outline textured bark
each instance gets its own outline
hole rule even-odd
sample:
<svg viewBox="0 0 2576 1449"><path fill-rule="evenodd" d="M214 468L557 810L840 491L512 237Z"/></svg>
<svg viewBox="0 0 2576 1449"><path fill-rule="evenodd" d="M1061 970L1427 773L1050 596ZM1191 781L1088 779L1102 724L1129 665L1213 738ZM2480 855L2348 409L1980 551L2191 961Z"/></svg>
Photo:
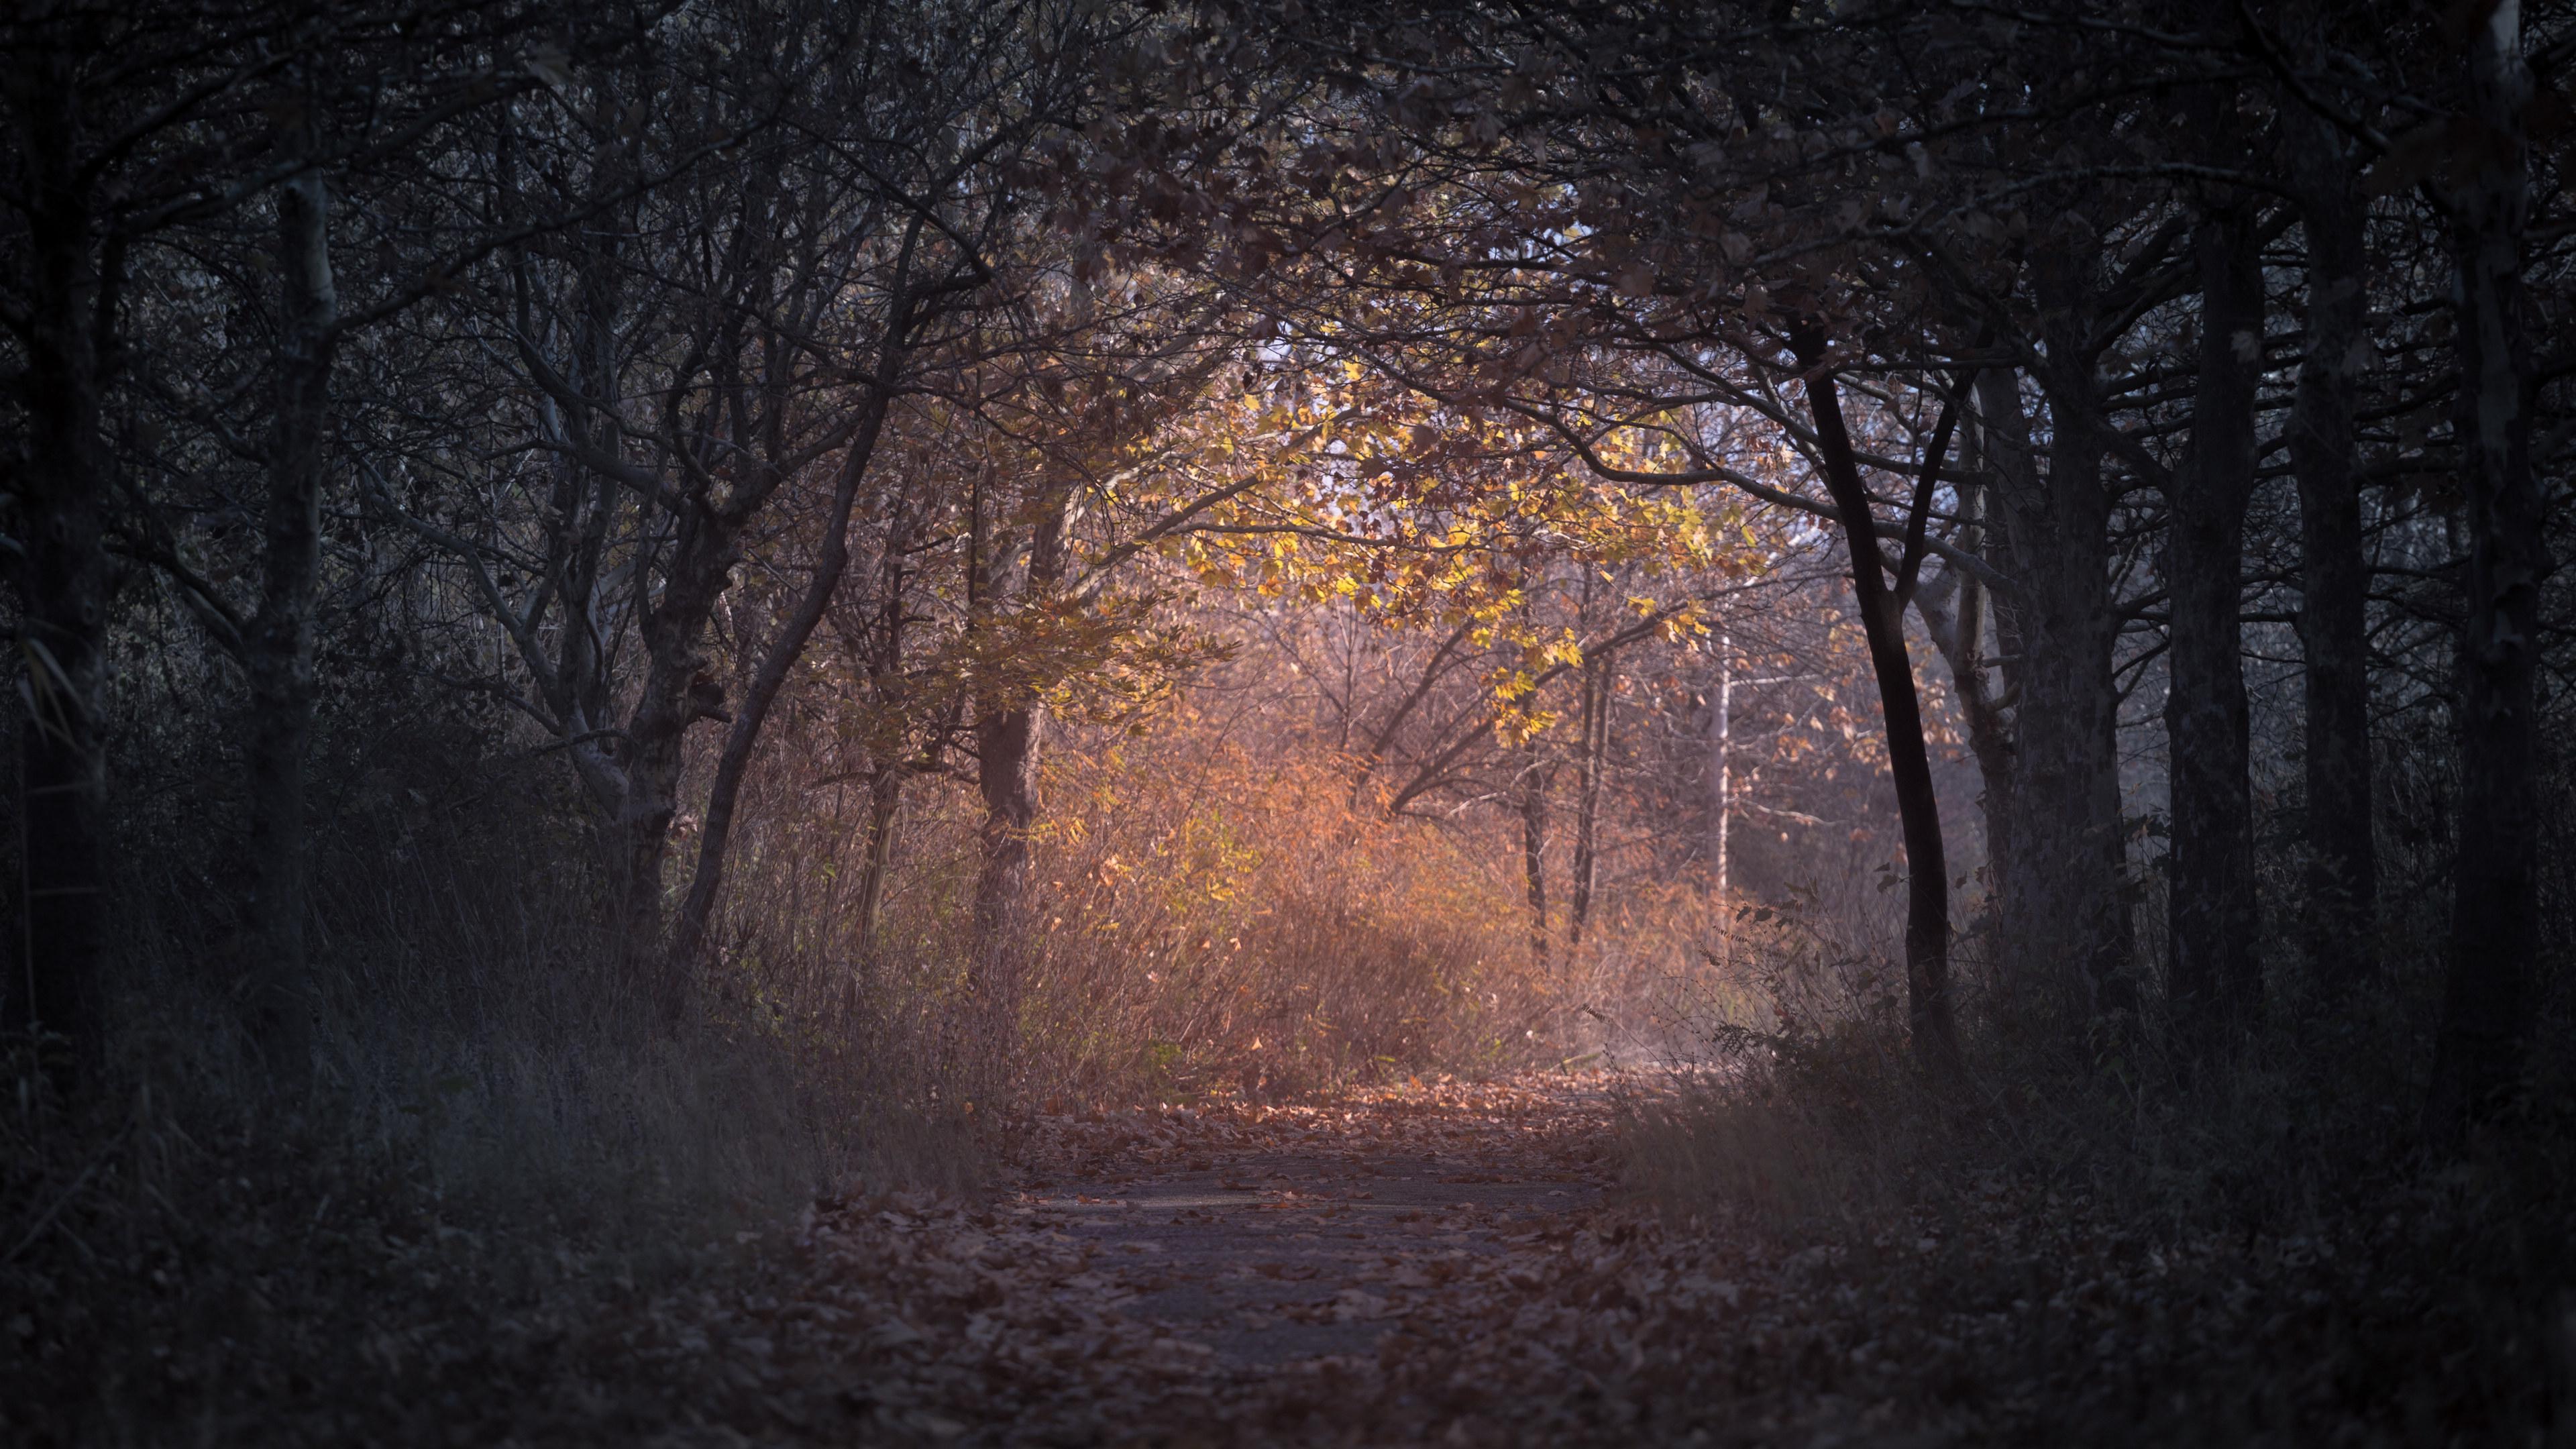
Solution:
<svg viewBox="0 0 2576 1449"><path fill-rule="evenodd" d="M261 603L242 639L249 698L244 744L248 775L250 893L245 907L254 1033L274 1083L298 1091L310 1076L315 990L304 931L309 908L306 761L314 714L314 612L320 550L321 501L328 461L330 375L337 344L338 309L329 253L327 188L320 175L307 175L281 187L278 195L280 300L273 425L269 448Z"/></svg>
<svg viewBox="0 0 2576 1449"><path fill-rule="evenodd" d="M1916 685L1903 633L1904 589L1891 590L1884 575L1874 515L1842 414L1836 383L1824 364L1825 340L1812 325L1794 329L1791 340L1801 363L1827 485L1844 527L1858 607L1881 700L1885 737L1907 855L1908 905L1905 938L1909 1023L1916 1060L1937 1073L1956 1072L1959 1062L1950 985L1947 863Z"/></svg>
<svg viewBox="0 0 2576 1449"><path fill-rule="evenodd" d="M27 240L31 278L24 394L29 435L15 481L22 526L20 647L27 718L21 728L20 772L25 965L35 1026L68 1041L71 1055L53 1059L58 1078L69 1083L99 1044L106 962L104 829L106 769L98 714L108 577L102 539L108 464L100 431L103 387L111 359L101 355L101 336L115 304L91 253L92 196L71 161L78 143L74 88L60 66L31 62L19 81L29 87L28 123L17 138L31 185Z"/></svg>
<svg viewBox="0 0 2576 1449"><path fill-rule="evenodd" d="M2241 581L2245 519L2255 477L2255 397L2263 322L2261 286L2251 219L2243 208L2228 204L2203 217L2194 240L2202 291L2201 337L2190 458L2173 478L2164 580L2170 601L2169 690L2164 711L2170 756L2169 1009L2178 1044L2188 1051L2205 1051L2242 1025L2259 1003L2260 982L2249 775L2249 711L2242 670Z"/></svg>
<svg viewBox="0 0 2576 1449"><path fill-rule="evenodd" d="M2003 553L2018 587L2009 600L1997 599L1996 632L2006 658L2006 693L2014 699L2011 792L2015 825L2002 845L1999 914L2005 990L2053 995L2088 1017L2135 1011L2135 989L2128 967L2130 924L2124 896L2113 650L2119 628L2110 593L2109 514L2096 396L2089 376L2052 370L2044 375L2052 439L2043 471L2015 379L2001 371L1982 374L1976 389ZM2040 295L2053 320L2047 336L2052 355L2076 356L2090 313L2063 267L2042 270Z"/></svg>
<svg viewBox="0 0 2576 1449"><path fill-rule="evenodd" d="M2309 854L2301 931L2312 981L2337 993L2375 974L2376 859L2373 828L2367 622L2368 561L2364 553L2355 436L2358 379L2369 360L2363 206L2351 158L2331 124L2303 113L2294 119L2293 140L2307 258L2306 348L2287 437L2299 493L2302 536L2302 599L2298 621L2304 663L2304 776Z"/></svg>
<svg viewBox="0 0 2576 1449"><path fill-rule="evenodd" d="M1006 1030L1015 1026L1033 907L1032 855L1028 838L1041 806L1038 771L1049 719L1043 700L1025 695L979 701L976 725L979 788L986 809L981 828L982 857L976 896L978 995L986 1021ZM1040 498L1031 536L1021 600L1026 607L1052 596L1063 578L1071 485L1055 484ZM985 597L1000 595L998 568L986 582ZM986 558L1006 557L1010 550L978 550Z"/></svg>
<svg viewBox="0 0 2576 1449"><path fill-rule="evenodd" d="M2543 540L2543 498L2530 458L2534 373L2522 265L2530 194L2521 114L2532 84L2520 54L2518 6L2504 0L2469 42L2468 107L2488 137L2472 176L2451 198L2460 387L2455 417L2470 543L2459 659L2460 821L2450 954L2426 1125L2434 1143L2449 1149L2520 1093L2530 1048L2531 984L2540 942L2537 883L2538 827L2534 785L2539 586L2549 567Z"/></svg>

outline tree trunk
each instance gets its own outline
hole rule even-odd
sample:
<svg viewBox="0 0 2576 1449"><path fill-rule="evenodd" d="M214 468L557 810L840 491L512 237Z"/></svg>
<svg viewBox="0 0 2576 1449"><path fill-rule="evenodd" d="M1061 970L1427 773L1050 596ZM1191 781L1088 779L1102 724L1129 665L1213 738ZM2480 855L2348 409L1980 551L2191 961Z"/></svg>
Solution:
<svg viewBox="0 0 2576 1449"><path fill-rule="evenodd" d="M707 928L723 878L732 826L744 777L768 714L825 613L848 565L848 531L860 484L869 467L889 403L899 334L890 334L877 383L862 404L866 414L847 449L823 527L820 555L796 607L780 626L735 711L713 779L694 872L675 933L673 970L685 972L705 946ZM894 325L906 325L898 304Z"/></svg>
<svg viewBox="0 0 2576 1449"><path fill-rule="evenodd" d="M2298 487L2302 533L2302 601L2297 623L2304 663L2304 773L2309 853L2302 930L2311 980L2335 994L2375 974L2375 876L2366 605L2370 566L2364 554L2355 444L2356 380L2369 359L2363 206L2350 159L2330 123L2303 114L2294 119L2299 196L2307 253L2306 348L2289 429L2290 452Z"/></svg>
<svg viewBox="0 0 2576 1449"><path fill-rule="evenodd" d="M105 365L98 348L102 314L114 306L91 255L88 182L73 173L75 91L68 76L57 69L28 81L36 94L20 144L35 191L26 238L33 270L24 382L29 438L16 486L22 527L20 650L26 718L21 730L21 812L25 966L35 1026L68 1042L69 1055L49 1055L56 1080L70 1084L101 1045L107 948L105 920L105 757L98 716L108 575L102 543L107 464L100 433Z"/></svg>
<svg viewBox="0 0 2576 1449"><path fill-rule="evenodd" d="M628 612L646 664L616 741L614 767L584 772L605 808L602 831L612 877L612 930L620 960L640 993L669 1024L686 1014L691 983L668 946L664 923L664 878L684 770L686 733L702 718L731 722L704 651L708 625L730 585L742 533L770 487L754 469L738 474L730 495L719 501L701 471L687 490L654 501L666 516L647 525L644 551L625 565ZM628 238L635 234L635 202L603 204L598 222L580 229L573 330L566 361L570 388L547 381L551 366L533 352L532 329L523 322L519 344L535 387L560 418L561 438L603 486L577 549L595 567L619 489L659 495L661 468L628 469L624 461L635 432L626 416L624 356ZM565 697L579 702L575 727L603 718L613 691L612 661L595 657L588 634L579 632L562 650ZM593 199L616 195L631 182L631 152L609 146L592 178Z"/></svg>
<svg viewBox="0 0 2576 1449"><path fill-rule="evenodd" d="M855 912L855 928L862 962L874 961L878 929L900 813L904 772L902 765L885 761L872 770L866 846Z"/></svg>
<svg viewBox="0 0 2576 1449"><path fill-rule="evenodd" d="M2455 419L2470 540L2459 664L2460 821L2453 918L2443 1014L2426 1114L2427 1135L2443 1149L2456 1149L2471 1126L2495 1113L2519 1093L2529 1051L2532 977L2539 946L2537 879L2538 829L2534 786L2539 584L2549 568L2543 541L2543 498L2532 467L2530 439L2535 376L2521 263L2530 194L2521 113L2533 85L2520 53L2518 5L2505 0L2469 40L2467 99L2484 137L2473 178L2451 197L2460 384Z"/></svg>
<svg viewBox="0 0 2576 1449"><path fill-rule="evenodd" d="M706 668L703 645L708 620L728 585L740 526L699 494L666 503L668 536L626 563L624 609L635 622L645 670L622 722L609 731L615 669L591 626L600 605L600 567L623 495L637 486L622 468L631 433L623 416L622 313L625 307L623 245L635 228L632 203L603 207L599 223L579 230L572 335L563 365L570 386L550 383L555 364L538 354L528 308L536 291L521 253L515 283L520 315L517 344L542 411L576 466L587 473L592 501L577 529L568 516L560 526L565 589L562 645L554 669L531 657L531 671L554 680L552 697L571 737L602 731L612 738L567 751L603 815L598 829L611 880L611 937L633 984L667 1021L686 1011L687 987L664 944L663 879L683 770L686 731L700 718L724 718L722 691ZM593 197L612 194L623 184L625 152L610 147L593 179ZM565 501L582 496L579 483L568 479Z"/></svg>
<svg viewBox="0 0 2576 1449"><path fill-rule="evenodd" d="M1987 905L1986 935L1991 940L2011 884L2005 869L2013 857L2015 828L2014 747L2002 700L1994 690L1986 657L1986 591L1981 581L1963 570L1950 569L1917 596L1916 603L1934 643L1949 668L1971 750L1981 776L1980 809L1985 828ZM1984 490L1971 483L1960 486L1960 546L1981 553L1985 547L1983 520Z"/></svg>
<svg viewBox="0 0 2576 1449"><path fill-rule="evenodd" d="M1732 928L1736 915L1731 899L1731 823L1733 782L1731 770L1733 669L1731 631L1720 629L1716 649L1718 679L1711 693L1708 747L1711 796L1708 846L1714 896L1718 911L1719 946L1717 964L1722 974L1732 971Z"/></svg>
<svg viewBox="0 0 2576 1449"><path fill-rule="evenodd" d="M314 986L307 950L308 870L306 759L314 713L314 603L318 580L321 502L328 459L330 376L336 349L337 303L329 254L327 186L317 173L282 185L277 195L281 289L275 408L268 466L263 587L260 606L242 638L250 704L246 727L251 888L246 911L254 1032L273 1082L287 1092L300 1092L311 1074Z"/></svg>
<svg viewBox="0 0 2576 1449"><path fill-rule="evenodd" d="M902 758L909 736L904 717L907 694L903 665L907 619L905 560L918 516L915 495L897 484L878 557L874 622L858 621L844 630L849 638L865 642L869 704L880 715L878 736L870 741L869 810L866 852L856 908L859 957L863 967L872 969L883 902L890 873L905 780L910 769ZM933 733L924 769L935 769L940 735Z"/></svg>
<svg viewBox="0 0 2576 1449"><path fill-rule="evenodd" d="M606 826L617 871L616 928L622 960L666 1020L677 1021L686 1010L690 983L664 942L663 875L683 770L686 731L700 718L726 719L721 688L704 667L703 642L710 617L726 586L733 555L729 536L703 515L685 521L658 604L647 613L638 600L648 669L626 724L620 795ZM647 571L634 570L641 591Z"/></svg>
<svg viewBox="0 0 2576 1449"><path fill-rule="evenodd" d="M1583 683L1578 801L1567 931L1568 951L1580 948L1595 898L1598 870L1598 825L1608 729L1609 679L1606 659L1586 668Z"/></svg>
<svg viewBox="0 0 2576 1449"><path fill-rule="evenodd" d="M1518 781L1525 891L1533 964L1544 966L1550 958L1551 944L1544 858L1548 823L1545 773L1538 762L1535 747L1525 747L1527 756Z"/></svg>
<svg viewBox="0 0 2576 1449"><path fill-rule="evenodd" d="M976 896L979 977L974 986L985 1021L1004 1033L1015 1032L1032 921L1032 856L1029 837L1040 807L1038 770L1049 718L1042 699L1022 694L1007 699L979 701L975 730L978 744L978 783L986 809L981 831L982 861ZM1071 485L1053 484L1038 500L1021 602L1032 608L1052 595L1062 580Z"/></svg>
<svg viewBox="0 0 2576 1449"><path fill-rule="evenodd" d="M2204 1052L2244 1025L2259 1004L2260 982L2249 779L2249 718L2240 621L2245 515L2254 484L2256 399L2263 302L2251 215L2233 202L2204 216L2194 240L2202 286L2201 340L2190 458L2173 479L2167 558L2162 572L2170 603L2167 702L2171 807L2168 992L2171 1023L2186 1054Z"/></svg>
<svg viewBox="0 0 2576 1449"><path fill-rule="evenodd" d="M1931 775L1919 701L1903 631L1904 597L1889 589L1879 549L1876 521L1842 414L1836 384L1825 364L1825 338L1809 323L1793 330L1791 340L1801 364L1827 485L1844 525L1856 598L1881 699L1885 737L1907 855L1908 903L1905 945L1909 1023L1917 1062L1938 1075L1954 1074L1960 1067L1950 987L1947 865L1937 799Z"/></svg>
<svg viewBox="0 0 2576 1449"><path fill-rule="evenodd" d="M979 979L974 984L984 1016L1003 1027L1015 1023L1030 917L1032 853L1028 836L1039 810L1038 765L1048 720L1044 704L1031 701L986 714L977 720L978 782L985 808L981 834L982 860L976 895Z"/></svg>
<svg viewBox="0 0 2576 1449"><path fill-rule="evenodd" d="M1708 845L1712 882L1719 905L1724 908L1729 892L1732 794L1731 745L1733 677L1731 632L1721 628L1717 643L1717 682L1711 694L1708 745L1708 763L1710 787Z"/></svg>
<svg viewBox="0 0 2576 1449"><path fill-rule="evenodd" d="M2135 1014L2136 992L2128 961L2131 927L2124 896L2114 651L2119 629L2110 592L2110 492L2105 485L2099 402L2088 364L2042 372L2049 413L2049 452L2043 469L2014 377L1991 369L1978 379L1980 435L1991 474L2003 549L2016 590L1995 602L2007 697L2013 698L2012 828L2006 846L1998 915L2007 991L2045 990L2090 1020ZM2093 310L2070 262L2043 263L2037 276L2049 357L2080 358Z"/></svg>

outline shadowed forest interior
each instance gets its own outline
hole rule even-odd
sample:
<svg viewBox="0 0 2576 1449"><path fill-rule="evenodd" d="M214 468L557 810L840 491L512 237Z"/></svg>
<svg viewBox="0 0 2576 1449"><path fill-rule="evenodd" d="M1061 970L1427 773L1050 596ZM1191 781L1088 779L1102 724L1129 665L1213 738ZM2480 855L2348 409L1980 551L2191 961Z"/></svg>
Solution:
<svg viewBox="0 0 2576 1449"><path fill-rule="evenodd" d="M2576 1141L2568 943L2576 928L2567 482L2576 443L2576 225L2564 193L2576 12L2556 0L1674 0L870 0L25 0L0 17L0 617L12 640L0 862L0 1437L14 1443L2576 1443Z"/></svg>

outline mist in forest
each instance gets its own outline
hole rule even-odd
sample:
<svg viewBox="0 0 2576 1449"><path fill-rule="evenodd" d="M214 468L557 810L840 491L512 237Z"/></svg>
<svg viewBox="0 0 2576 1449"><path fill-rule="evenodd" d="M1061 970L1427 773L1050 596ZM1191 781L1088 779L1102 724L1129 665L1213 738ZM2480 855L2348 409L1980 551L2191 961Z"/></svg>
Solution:
<svg viewBox="0 0 2576 1449"><path fill-rule="evenodd" d="M2347 1444L2576 1443L2575 854L2569 510L2576 251L2564 180L2576 11L2554 0L1751 0L1692 4L1174 0L21 0L0 19L0 623L10 638L0 910L0 1441L99 1443Z"/></svg>

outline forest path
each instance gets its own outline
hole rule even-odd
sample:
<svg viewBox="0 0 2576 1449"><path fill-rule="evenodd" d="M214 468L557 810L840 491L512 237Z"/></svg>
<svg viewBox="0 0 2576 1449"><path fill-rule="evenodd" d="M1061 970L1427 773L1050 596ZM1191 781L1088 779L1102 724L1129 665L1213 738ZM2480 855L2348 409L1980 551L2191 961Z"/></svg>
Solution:
<svg viewBox="0 0 2576 1449"><path fill-rule="evenodd" d="M1387 1334L1486 1314L1480 1288L1500 1259L1560 1234L1570 1214L1599 1204L1607 1183L1610 1099L1608 1079L1550 1076L1499 1084L1420 1083L1348 1096L1328 1106L1207 1114L1187 1109L1095 1119L1062 1145L1063 1177L1028 1182L1013 1209L1031 1231L1058 1233L1091 1249L1106 1302L1212 1354L1214 1369L1275 1369L1332 1355L1371 1356Z"/></svg>
<svg viewBox="0 0 2576 1449"><path fill-rule="evenodd" d="M1669 1089L1669 1077L1541 1072L1484 1083L1410 1080L1291 1107L1236 1104L1042 1114L1011 1127L1021 1176L978 1202L898 1193L828 1202L768 1255L765 1285L694 1312L656 1345L671 1382L659 1444L1021 1444L1181 1446L1729 1446L1909 1449L1990 1441L2139 1441L2145 1394L2175 1380L2120 1348L2161 1322L2160 1259L2066 1203L2034 1218L1997 1186L1948 1209L1887 1209L1845 1243L1786 1243L1721 1220L1675 1220L1614 1186L1623 1150L1686 1150L1619 1133L1624 1112ZM2068 1385L2103 1385L2084 1434L2064 1434ZM2077 1273L2082 1299L2052 1292Z"/></svg>
<svg viewBox="0 0 2576 1449"><path fill-rule="evenodd" d="M1599 1393L1573 1361L1600 1308L1574 1302L1607 1263L1597 1221L1609 1209L1619 1077L1544 1073L1484 1083L1412 1080L1301 1105L1155 1106L1124 1111L1041 1114L1021 1132L1021 1177L979 1205L900 1194L825 1204L802 1229L777 1279L698 1350L723 1360L751 1352L725 1405L697 1400L690 1416L725 1442L755 1423L760 1441L1009 1444L1568 1443L1567 1405ZM1553 1404L1535 1435L1522 1398ZM716 1442L685 1426L665 1442Z"/></svg>
<svg viewBox="0 0 2576 1449"><path fill-rule="evenodd" d="M2282 1362L2322 1363L2351 1323L2326 1288L2342 1270L2314 1251L2253 1262L2235 1238L2151 1243L2083 1198L1977 1170L1939 1201L1874 1203L1830 1237L1785 1238L1728 1215L1674 1215L1614 1185L1625 1153L1695 1150L1667 1133L1621 1134L1622 1116L1670 1087L1652 1070L1362 1088L1322 1102L1042 1114L1019 1130L1021 1177L976 1203L897 1193L823 1204L769 1263L766 1285L686 1313L653 1347L679 1412L663 1419L654 1443L1246 1446L1799 1446L1803 1449L1919 1449L1985 1443L2194 1442L2192 1387L2258 1342L2277 1341ZM2324 1406L2342 1381L2319 1369L2298 1390Z"/></svg>
<svg viewBox="0 0 2576 1449"><path fill-rule="evenodd" d="M1889 1449L1997 1441L2085 1442L2089 1435L2026 1437L2036 1422L2064 1423L2061 1397L2138 1329L2167 1265L2063 1204L2036 1218L1996 1186L1950 1208L1884 1210L1865 1239L1798 1245L1715 1220L1672 1219L1614 1186L1622 1115L1670 1086L1648 1069L1631 1075L1542 1073L1493 1082L1411 1081L1300 1105L1225 1104L1040 1115L1018 1127L1019 1178L976 1202L893 1193L827 1202L765 1256L764 1282L684 1313L645 1355L677 1408L647 1440L667 1444L1687 1446L1786 1445ZM2138 1439L2140 1377L2130 1372L2087 1419L2107 1438ZM2048 1345L2095 1344L2065 1381ZM2088 1287L2080 1303L2040 1290L2079 1271Z"/></svg>

